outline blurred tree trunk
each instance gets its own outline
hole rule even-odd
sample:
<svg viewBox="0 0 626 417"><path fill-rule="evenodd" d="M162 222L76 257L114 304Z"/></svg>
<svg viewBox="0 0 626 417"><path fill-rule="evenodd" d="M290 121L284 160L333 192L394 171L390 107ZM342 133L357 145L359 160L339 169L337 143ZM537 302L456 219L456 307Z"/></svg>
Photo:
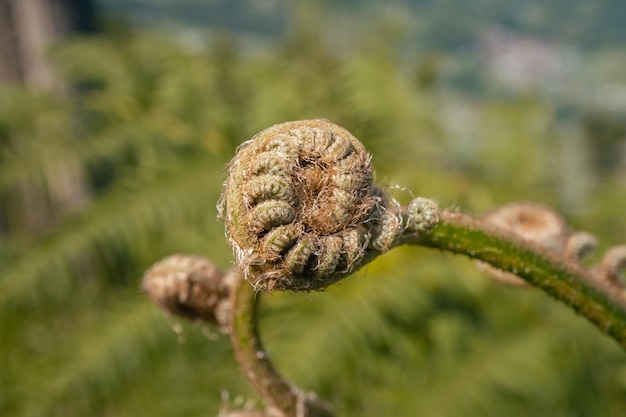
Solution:
<svg viewBox="0 0 626 417"><path fill-rule="evenodd" d="M78 32L90 32L95 30L93 0L0 0L0 84L10 84L21 85L29 89L48 91L63 89L47 56L48 50L65 36ZM36 236L48 230L66 214L81 209L89 195L84 167L73 161L65 161L54 167L41 167L43 180L35 183L31 181L15 183L8 198L9 207L0 222L5 224L5 233L24 232L32 236ZM32 138L18 132L9 132L7 144L16 152L29 148Z"/></svg>
<svg viewBox="0 0 626 417"><path fill-rule="evenodd" d="M55 85L54 71L46 58L46 52L51 45L67 34L78 31L91 31L95 30L93 0L0 0L0 83L17 83L39 89L52 89Z"/></svg>

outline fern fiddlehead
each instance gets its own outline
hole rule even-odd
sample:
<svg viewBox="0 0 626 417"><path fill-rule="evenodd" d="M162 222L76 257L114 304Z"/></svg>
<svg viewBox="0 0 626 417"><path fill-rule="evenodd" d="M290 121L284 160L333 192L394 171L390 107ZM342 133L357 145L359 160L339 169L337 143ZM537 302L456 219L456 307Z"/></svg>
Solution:
<svg viewBox="0 0 626 417"><path fill-rule="evenodd" d="M235 278L232 271L226 274L219 270L213 263L206 259L198 256L175 254L167 257L156 263L145 273L142 285L143 289L153 301L163 310L169 313L193 320L197 319L216 325L223 331L229 331L231 310L230 296Z"/></svg>
<svg viewBox="0 0 626 417"><path fill-rule="evenodd" d="M268 403L268 409L264 415L286 417L333 416L326 405L283 380L273 367L262 347L257 326L258 292L278 290L307 291L322 289L356 271L377 256L401 244L421 245L467 256L485 264L491 272L512 282L533 284L572 308L626 348L626 307L624 285L618 278L626 263L626 251L622 245L609 250L596 268L585 268L579 261L597 246L596 238L585 232L571 233L565 221L553 210L533 204L519 203L505 206L478 220L449 210L440 211L435 201L419 197L404 208L385 191L373 184L370 158L362 144L346 130L325 120L317 119L278 124L262 131L240 147L231 163L219 206L238 265L230 274L216 276L220 285L198 286L193 264L206 271L208 266L196 259L183 262L179 259L155 266L146 274L144 287L161 307L175 314L214 321L230 332L236 358L250 381ZM230 313L224 324L215 319L218 310L203 311L202 304L224 305ZM216 291L219 304L209 294ZM173 281L172 276L185 277ZM180 272L173 275L172 267Z"/></svg>
<svg viewBox="0 0 626 417"><path fill-rule="evenodd" d="M569 227L561 215L552 209L538 204L525 202L521 203L510 203L492 210L481 217L484 222L513 232L529 242L533 242L540 246L557 253L564 253L573 260L578 260L588 248L586 244L590 242L579 234L572 235ZM478 261L476 265L495 280L504 284L514 286L528 286L527 282L515 274L494 267L484 262ZM582 247L578 248L581 244L580 239L585 241Z"/></svg>
<svg viewBox="0 0 626 417"><path fill-rule="evenodd" d="M254 287L259 290L318 290L353 272L374 256L390 249L404 227L400 206L393 198L372 183L372 170L369 156L361 143L345 129L326 120L317 119L279 124L266 129L241 146L230 164L229 177L224 188L222 212L227 226L229 239L239 264Z"/></svg>

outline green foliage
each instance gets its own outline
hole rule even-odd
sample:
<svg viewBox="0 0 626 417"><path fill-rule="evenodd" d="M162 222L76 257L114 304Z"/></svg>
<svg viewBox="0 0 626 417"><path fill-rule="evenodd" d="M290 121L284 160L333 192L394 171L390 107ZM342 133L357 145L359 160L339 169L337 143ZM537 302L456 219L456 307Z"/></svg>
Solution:
<svg viewBox="0 0 626 417"><path fill-rule="evenodd" d="M459 97L435 85L425 85L397 61L382 32L338 54L312 27L304 27L262 54L242 54L232 38L219 38L203 52L191 52L165 39L147 35L111 35L71 41L55 51L57 66L70 88L63 94L51 95L5 89L0 94L0 414L6 416L107 415L210 415L219 409L223 390L235 397L253 395L235 365L226 339L195 325L182 324L159 314L138 289L142 272L153 262L175 251L206 255L226 270L232 261L215 208L225 168L237 145L269 125L291 119L326 117L346 127L364 142L372 153L378 181L391 186L398 183L418 194L436 198L442 206L458 205L477 214L505 201L524 199L546 202L568 215L575 224L598 232L601 242L620 243L626 231L622 220L626 189L619 165L598 173L585 153L594 140L575 121L563 124L549 105L531 100L512 102ZM501 289L476 272L471 262L415 249L397 249L342 284L317 295L276 294L266 301L261 325L270 353L280 369L305 389L314 390L334 404L339 415L520 416L625 415L626 358L615 344L568 310L535 291ZM411 193L397 189L397 198L407 200Z"/></svg>

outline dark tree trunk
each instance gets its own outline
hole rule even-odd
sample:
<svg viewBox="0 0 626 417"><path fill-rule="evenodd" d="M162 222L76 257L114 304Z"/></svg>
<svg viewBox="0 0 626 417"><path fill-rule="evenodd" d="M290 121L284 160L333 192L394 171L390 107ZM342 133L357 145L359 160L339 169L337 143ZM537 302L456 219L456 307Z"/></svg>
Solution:
<svg viewBox="0 0 626 417"><path fill-rule="evenodd" d="M54 90L63 90L48 59L49 49L64 37L76 32L90 32L95 30L93 0L0 0L0 84L9 84L20 85L30 89L47 91ZM37 236L53 227L64 215L81 209L89 196L89 190L87 186L85 168L79 164L68 161L60 165L48 168L41 167L44 181L28 181L14 183L5 206L0 213L0 238L3 233L25 232L33 236ZM31 140L18 132L9 132L5 140L13 143L12 149L19 153L21 142Z"/></svg>
<svg viewBox="0 0 626 417"><path fill-rule="evenodd" d="M46 58L48 48L61 38L73 32L86 32L95 30L93 0L0 0L0 83L16 83L39 89L49 89L55 86L55 78L52 68Z"/></svg>

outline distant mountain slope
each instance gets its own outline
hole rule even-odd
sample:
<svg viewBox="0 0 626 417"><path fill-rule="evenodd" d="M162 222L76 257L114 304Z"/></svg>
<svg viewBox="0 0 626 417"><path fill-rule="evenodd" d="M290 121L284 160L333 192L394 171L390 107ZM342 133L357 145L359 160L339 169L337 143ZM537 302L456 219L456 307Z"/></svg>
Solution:
<svg viewBox="0 0 626 417"><path fill-rule="evenodd" d="M575 45L584 48L613 47L626 44L626 30L623 22L626 17L626 3L622 0L597 0L592 2L581 0L554 0L548 3L535 0L511 0L504 2L496 0L477 0L470 2L462 0L393 0L389 1L371 0L361 1L343 0L334 2L308 2L316 7L327 7L330 13L346 15L357 18L374 10L402 9L411 20L415 21L418 37L432 46L448 49L462 48L468 45L485 27L500 26L530 35ZM163 22L193 26L224 28L236 31L251 32L272 37L282 32L287 27L287 17L291 9L299 7L306 2L289 2L282 0L176 0L97 0L103 11L122 14L134 21L152 25Z"/></svg>

